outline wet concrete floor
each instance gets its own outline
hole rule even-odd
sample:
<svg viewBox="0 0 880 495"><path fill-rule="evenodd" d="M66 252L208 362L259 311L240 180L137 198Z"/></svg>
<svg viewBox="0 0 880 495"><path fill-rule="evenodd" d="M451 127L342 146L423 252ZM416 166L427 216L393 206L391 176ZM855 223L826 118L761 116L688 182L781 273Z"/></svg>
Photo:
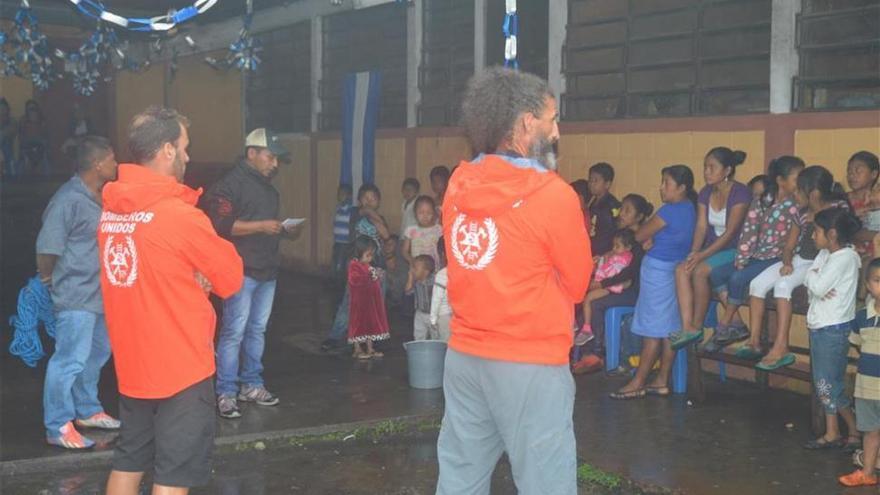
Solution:
<svg viewBox="0 0 880 495"><path fill-rule="evenodd" d="M642 482L676 489L695 494L877 494L876 489L842 491L835 478L853 469L847 455L838 451L810 452L800 447L809 437L809 400L805 397L777 390L763 391L745 383L707 381L708 401L691 407L684 397L618 402L606 398L623 381L599 375L577 377L575 420L579 457L600 468ZM406 359L401 345L412 328L402 316L392 317L394 340L386 346L387 356L381 362L355 363L345 353L325 355L317 348L332 320L336 296L323 280L286 272L280 279L264 357L266 385L283 399L276 408L246 407L240 420L218 420L218 435L228 437L298 428L413 415L442 413L442 391L415 391L406 385ZM309 458L295 452L254 452L220 459L212 486L198 493L430 493L436 469L431 441L417 447L379 445ZM81 455L46 446L43 440L41 396L45 359L33 370L3 350L0 371L0 465L18 460ZM14 309L16 291L33 271L33 243L44 202L37 204L38 193L3 199L2 274L0 285L2 322ZM77 472L2 477L3 493L97 493L107 468ZM100 394L109 412L116 413L116 396L112 365L105 367ZM397 463L413 476L385 475ZM361 479L379 478L388 484L368 485L360 492ZM7 349L11 334L6 326L0 336L0 346ZM101 435L104 450L112 447L112 435ZM512 486L501 483L498 493L513 493ZM414 449L423 453L419 456L401 453ZM423 464L409 465L413 458Z"/></svg>

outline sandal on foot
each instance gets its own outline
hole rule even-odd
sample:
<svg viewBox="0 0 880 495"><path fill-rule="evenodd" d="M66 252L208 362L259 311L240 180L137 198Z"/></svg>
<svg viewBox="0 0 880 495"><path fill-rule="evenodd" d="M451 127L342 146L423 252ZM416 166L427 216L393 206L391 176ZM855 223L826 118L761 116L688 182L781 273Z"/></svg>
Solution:
<svg viewBox="0 0 880 495"><path fill-rule="evenodd" d="M384 353L376 351L375 351L370 354L369 353L369 358L380 358L384 357Z"/></svg>
<svg viewBox="0 0 880 495"><path fill-rule="evenodd" d="M371 355L367 353L361 353L356 356L356 358L359 360L369 360L371 357Z"/></svg>
<svg viewBox="0 0 880 495"><path fill-rule="evenodd" d="M610 393L609 396L611 399L618 400L627 400L640 399L645 398L646 394L646 389L643 388L627 392L623 392L619 391Z"/></svg>
<svg viewBox="0 0 880 495"><path fill-rule="evenodd" d="M831 441L826 440L824 437L819 437L821 438L810 440L804 444L804 448L810 450L824 450L828 449L841 448L846 442L841 438Z"/></svg>
<svg viewBox="0 0 880 495"><path fill-rule="evenodd" d="M670 334L670 343L673 350L678 350L694 342L703 340L704 333L701 329L697 331L681 331Z"/></svg>
<svg viewBox="0 0 880 495"><path fill-rule="evenodd" d="M650 395L662 397L666 397L670 395L670 390L668 386L648 386L645 390L647 395Z"/></svg>
<svg viewBox="0 0 880 495"><path fill-rule="evenodd" d="M862 470L858 470L846 475L837 478L842 485L849 487L868 486L873 486L878 484L878 476L866 476Z"/></svg>
<svg viewBox="0 0 880 495"><path fill-rule="evenodd" d="M762 361L755 366L758 369L764 371L772 371L780 368L789 366L795 363L796 359L795 355L791 353L787 353L779 359L774 362L766 363Z"/></svg>
<svg viewBox="0 0 880 495"><path fill-rule="evenodd" d="M735 351L735 356L742 359L753 361L759 360L763 355L760 350L755 348L750 345L744 345Z"/></svg>

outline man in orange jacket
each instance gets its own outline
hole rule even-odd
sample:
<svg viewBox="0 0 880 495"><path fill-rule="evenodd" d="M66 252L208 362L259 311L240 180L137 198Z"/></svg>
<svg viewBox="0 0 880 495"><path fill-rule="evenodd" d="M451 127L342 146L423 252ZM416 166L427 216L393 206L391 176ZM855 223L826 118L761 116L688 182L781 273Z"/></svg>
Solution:
<svg viewBox="0 0 880 495"><path fill-rule="evenodd" d="M107 487L108 495L134 495L139 493L139 484L145 469L153 468L154 494L186 494L189 487L206 484L210 479L215 420L213 412L214 393L212 378L215 370L213 342L216 316L206 294L211 291L223 298L238 292L243 282L243 264L233 245L216 234L207 216L194 206L201 193L182 184L187 162L188 120L174 110L152 107L133 118L129 130L129 149L136 164L119 165L119 180L103 188L103 209L98 229L102 292L110 342L113 353L120 395L121 434L116 446L113 469Z"/></svg>
<svg viewBox="0 0 880 495"><path fill-rule="evenodd" d="M492 472L503 451L508 454L519 493L576 494L576 455L573 422L574 383L568 367L568 353L573 341L573 305L584 298L592 268L589 239L576 193L557 175L553 145L558 140L557 103L547 83L535 75L494 67L471 79L462 104L463 124L477 158L461 163L451 178L443 205L443 219L448 258L448 297L454 312L444 377L445 413L438 442L439 476L437 494L488 494Z"/></svg>

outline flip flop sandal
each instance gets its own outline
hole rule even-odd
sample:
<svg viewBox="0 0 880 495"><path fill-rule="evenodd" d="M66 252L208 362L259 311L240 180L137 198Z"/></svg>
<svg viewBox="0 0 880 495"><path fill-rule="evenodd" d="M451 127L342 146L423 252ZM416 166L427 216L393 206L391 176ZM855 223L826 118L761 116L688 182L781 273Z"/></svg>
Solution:
<svg viewBox="0 0 880 495"><path fill-rule="evenodd" d="M380 358L384 357L384 354L381 352L375 351L368 356L371 358Z"/></svg>
<svg viewBox="0 0 880 495"><path fill-rule="evenodd" d="M780 368L789 366L795 363L796 359L795 355L791 353L787 353L782 357L778 360L772 363L766 363L762 362L758 363L755 367L760 370L765 371L772 371Z"/></svg>
<svg viewBox="0 0 880 495"><path fill-rule="evenodd" d="M362 353L362 354L357 355L357 359L362 360L367 360L371 359L372 356L371 355L366 353Z"/></svg>
<svg viewBox="0 0 880 495"><path fill-rule="evenodd" d="M804 448L810 450L826 450L831 449L840 448L846 443L842 438L832 441L828 441L823 438L818 439L814 439L809 441L804 444Z"/></svg>
<svg viewBox="0 0 880 495"><path fill-rule="evenodd" d="M645 389L647 395L650 395L662 397L666 397L670 395L670 391L669 387L665 386L661 387L650 387L650 386Z"/></svg>
<svg viewBox="0 0 880 495"><path fill-rule="evenodd" d="M849 487L870 486L874 486L878 484L878 476L865 476L863 470L858 470L846 475L837 478L842 485Z"/></svg>
<svg viewBox="0 0 880 495"><path fill-rule="evenodd" d="M735 351L735 356L739 358L754 361L761 359L764 354L749 345L744 345Z"/></svg>
<svg viewBox="0 0 880 495"><path fill-rule="evenodd" d="M613 392L609 394L609 398L616 400L626 400L641 399L646 397L646 389L639 389L634 391L626 392Z"/></svg>
<svg viewBox="0 0 880 495"><path fill-rule="evenodd" d="M673 350L678 350L694 342L703 340L704 333L701 329L693 332L685 331L676 332L670 335L671 346Z"/></svg>

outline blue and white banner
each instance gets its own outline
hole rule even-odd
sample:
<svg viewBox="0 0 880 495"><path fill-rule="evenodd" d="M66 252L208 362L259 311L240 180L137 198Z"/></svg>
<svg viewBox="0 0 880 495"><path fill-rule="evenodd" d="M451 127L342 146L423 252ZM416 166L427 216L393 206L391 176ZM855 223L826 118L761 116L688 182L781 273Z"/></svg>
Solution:
<svg viewBox="0 0 880 495"><path fill-rule="evenodd" d="M380 72L360 72L360 73L346 75L343 92L343 117L342 150L340 183L351 184L354 195L364 183L374 183L375 171L375 133L377 125L381 84Z"/></svg>

